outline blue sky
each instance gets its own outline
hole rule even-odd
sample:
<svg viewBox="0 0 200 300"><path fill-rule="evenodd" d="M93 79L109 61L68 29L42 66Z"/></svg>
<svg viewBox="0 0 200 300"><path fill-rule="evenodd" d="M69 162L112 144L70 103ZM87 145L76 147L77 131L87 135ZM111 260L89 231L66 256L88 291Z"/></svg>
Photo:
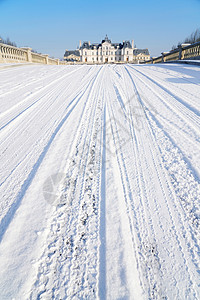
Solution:
<svg viewBox="0 0 200 300"><path fill-rule="evenodd" d="M8 37L20 46L29 46L41 53L46 53L62 59L65 49L76 49L80 41L100 42L106 35L114 42L120 42L124 40L134 40L138 48L149 48L151 56L159 56L162 51L167 51L171 49L172 45L176 44L192 33L195 29L200 28L200 0L170 0L164 1L154 0L150 1L146 0L119 0L102 1L88 0L78 0L74 1L58 0L0 0L0 35L4 38Z"/></svg>

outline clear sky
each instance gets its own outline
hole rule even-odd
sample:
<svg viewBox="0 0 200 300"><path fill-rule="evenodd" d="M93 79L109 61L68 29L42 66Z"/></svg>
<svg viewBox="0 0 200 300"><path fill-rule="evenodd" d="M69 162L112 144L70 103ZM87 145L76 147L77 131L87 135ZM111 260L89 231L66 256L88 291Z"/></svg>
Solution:
<svg viewBox="0 0 200 300"><path fill-rule="evenodd" d="M96 1L94 0L73 0L75 1L61 0L0 0L0 35L4 38L8 37L19 46L28 46L39 52L59 58L63 57L65 49L72 50L78 48L79 40L83 41L100 42L106 35L114 42L120 42L124 40L130 40L134 39L135 43L138 48L148 48L152 56L160 55L161 52L170 50L172 46L185 38L198 28L200 28L200 0L125 0Z"/></svg>

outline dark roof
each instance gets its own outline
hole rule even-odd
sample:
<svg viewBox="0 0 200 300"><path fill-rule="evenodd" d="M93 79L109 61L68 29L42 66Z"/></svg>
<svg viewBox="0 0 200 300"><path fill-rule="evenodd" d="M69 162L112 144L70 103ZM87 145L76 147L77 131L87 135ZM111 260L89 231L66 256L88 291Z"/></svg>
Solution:
<svg viewBox="0 0 200 300"><path fill-rule="evenodd" d="M106 35L106 36L104 40L102 40L102 43L106 42L111 43L111 40L109 40L107 34Z"/></svg>
<svg viewBox="0 0 200 300"><path fill-rule="evenodd" d="M119 43L112 43L112 47L113 45L116 50L118 48L121 49L123 48L123 44Z"/></svg>
<svg viewBox="0 0 200 300"><path fill-rule="evenodd" d="M123 41L123 48L130 48L131 49L132 48L130 42L129 41L125 41L124 43Z"/></svg>
<svg viewBox="0 0 200 300"><path fill-rule="evenodd" d="M81 45L80 49L86 49L84 48L88 49L90 48L90 47L88 42L83 42L82 47Z"/></svg>
<svg viewBox="0 0 200 300"><path fill-rule="evenodd" d="M148 49L134 49L133 52L134 55L142 54L149 55L149 53Z"/></svg>
<svg viewBox="0 0 200 300"><path fill-rule="evenodd" d="M90 45L89 42L83 42L82 47L81 45L80 49L92 49L92 50L96 48L97 49L105 42L107 42L111 44L112 47L113 45L115 49L120 48L118 49L126 48L130 48L130 49L132 48L130 42L131 41L126 41L122 43L111 43L111 40L108 39L107 34L105 38L99 45L98 43L94 43Z"/></svg>
<svg viewBox="0 0 200 300"><path fill-rule="evenodd" d="M65 54L63 55L66 57L72 54L77 55L75 56L80 56L80 54L79 50L66 50Z"/></svg>

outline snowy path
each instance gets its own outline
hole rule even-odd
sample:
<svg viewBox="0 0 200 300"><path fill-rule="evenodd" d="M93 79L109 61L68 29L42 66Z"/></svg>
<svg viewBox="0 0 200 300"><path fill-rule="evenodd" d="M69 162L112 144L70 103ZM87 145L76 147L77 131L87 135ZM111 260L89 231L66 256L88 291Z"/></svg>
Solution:
<svg viewBox="0 0 200 300"><path fill-rule="evenodd" d="M0 223L0 299L192 299L200 299L200 103L200 68L196 66L170 65L153 66L115 65L93 66L25 66L0 70Z"/></svg>

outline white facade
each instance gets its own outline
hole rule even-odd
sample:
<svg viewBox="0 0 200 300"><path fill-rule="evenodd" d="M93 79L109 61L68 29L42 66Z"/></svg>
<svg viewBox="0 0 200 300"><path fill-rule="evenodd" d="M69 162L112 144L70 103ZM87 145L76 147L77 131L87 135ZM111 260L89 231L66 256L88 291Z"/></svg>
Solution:
<svg viewBox="0 0 200 300"><path fill-rule="evenodd" d="M80 61L84 63L105 63L128 62L138 62L138 53L136 56L133 51L137 49L135 47L134 49L134 44L133 40L131 45L129 41L126 41L122 43L111 43L111 42L106 35L106 38L99 44L92 44L91 46L90 42L84 42L82 46L80 42L80 49L79 47L80 55ZM144 52L142 56L145 60L149 60L150 56L148 52L148 49L144 49L139 51Z"/></svg>

